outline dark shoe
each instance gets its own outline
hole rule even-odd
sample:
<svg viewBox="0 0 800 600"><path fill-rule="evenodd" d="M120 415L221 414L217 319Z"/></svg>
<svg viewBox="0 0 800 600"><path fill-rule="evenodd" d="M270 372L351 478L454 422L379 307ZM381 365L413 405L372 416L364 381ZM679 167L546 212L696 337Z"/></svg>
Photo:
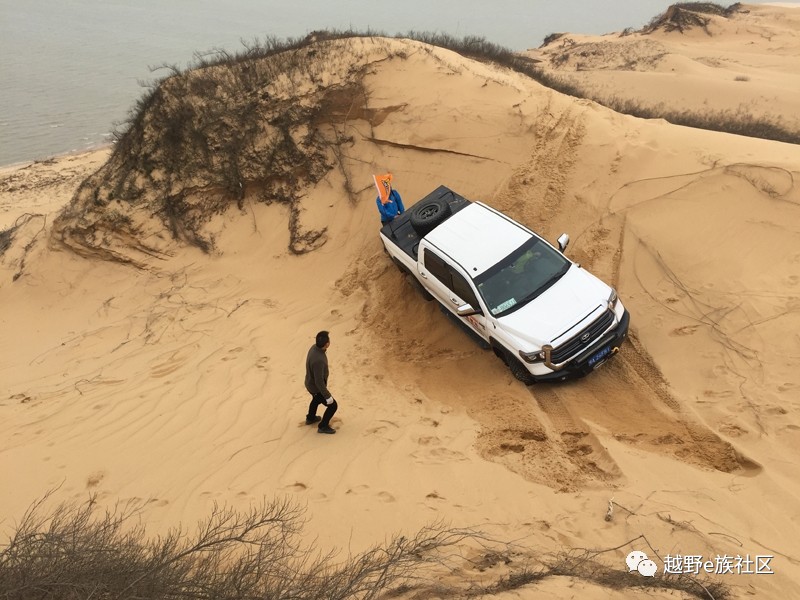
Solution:
<svg viewBox="0 0 800 600"><path fill-rule="evenodd" d="M331 434L335 434L336 432L337 431L329 426L319 426L318 429L318 433Z"/></svg>
<svg viewBox="0 0 800 600"><path fill-rule="evenodd" d="M309 417L307 416L305 421L307 425L312 425L312 424L320 422L322 418L321 416L317 416Z"/></svg>

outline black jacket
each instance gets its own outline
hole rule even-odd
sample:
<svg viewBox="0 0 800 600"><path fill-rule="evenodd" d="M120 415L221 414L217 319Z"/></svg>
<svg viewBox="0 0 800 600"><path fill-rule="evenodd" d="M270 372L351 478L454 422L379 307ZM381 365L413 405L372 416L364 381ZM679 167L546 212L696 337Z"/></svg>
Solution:
<svg viewBox="0 0 800 600"><path fill-rule="evenodd" d="M312 394L320 394L326 399L331 397L331 394L327 388L327 384L329 373L327 356L325 351L319 348L314 344L308 351L306 362L306 367L305 388Z"/></svg>

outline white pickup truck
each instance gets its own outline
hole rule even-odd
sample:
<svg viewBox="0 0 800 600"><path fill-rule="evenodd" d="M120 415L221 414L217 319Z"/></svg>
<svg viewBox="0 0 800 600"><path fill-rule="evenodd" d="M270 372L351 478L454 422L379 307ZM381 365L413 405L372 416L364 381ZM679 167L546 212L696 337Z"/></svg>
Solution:
<svg viewBox="0 0 800 600"><path fill-rule="evenodd" d="M562 380L584 376L612 357L626 338L629 325L629 314L612 288L563 255L569 239L565 233L559 239L557 249L530 230L503 214L479 202L470 201L444 186L440 186L409 209L381 228L380 235L386 251L402 272L406 273L425 298L438 301L445 312L505 362L515 377L528 384L538 381Z"/></svg>

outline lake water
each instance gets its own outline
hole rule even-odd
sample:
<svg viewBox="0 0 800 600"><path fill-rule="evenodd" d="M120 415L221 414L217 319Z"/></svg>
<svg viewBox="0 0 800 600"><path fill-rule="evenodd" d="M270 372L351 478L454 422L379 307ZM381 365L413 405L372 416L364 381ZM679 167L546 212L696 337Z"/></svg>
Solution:
<svg viewBox="0 0 800 600"><path fill-rule="evenodd" d="M129 108L143 94L142 83L160 75L152 73L149 67L164 64L188 65L196 52L220 47L233 52L242 49L241 41L268 37L301 37L317 29L369 29L393 34L411 31L437 31L459 36L477 35L516 51L539 46L545 36L553 32L604 33L642 26L672 3L668 0L563 0L556 2L544 0L406 0L402 2L379 0L345 0L340 2L251 0L0 0L0 166L89 148L108 142L115 124L125 119Z"/></svg>

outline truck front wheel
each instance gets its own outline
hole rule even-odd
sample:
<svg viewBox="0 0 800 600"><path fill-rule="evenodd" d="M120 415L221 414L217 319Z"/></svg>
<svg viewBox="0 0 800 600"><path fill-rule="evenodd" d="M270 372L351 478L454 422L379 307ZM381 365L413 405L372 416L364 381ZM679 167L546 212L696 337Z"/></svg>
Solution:
<svg viewBox="0 0 800 600"><path fill-rule="evenodd" d="M514 377L526 385L532 385L535 381L533 376L524 366L520 361L509 352L505 350L505 361L511 372Z"/></svg>

